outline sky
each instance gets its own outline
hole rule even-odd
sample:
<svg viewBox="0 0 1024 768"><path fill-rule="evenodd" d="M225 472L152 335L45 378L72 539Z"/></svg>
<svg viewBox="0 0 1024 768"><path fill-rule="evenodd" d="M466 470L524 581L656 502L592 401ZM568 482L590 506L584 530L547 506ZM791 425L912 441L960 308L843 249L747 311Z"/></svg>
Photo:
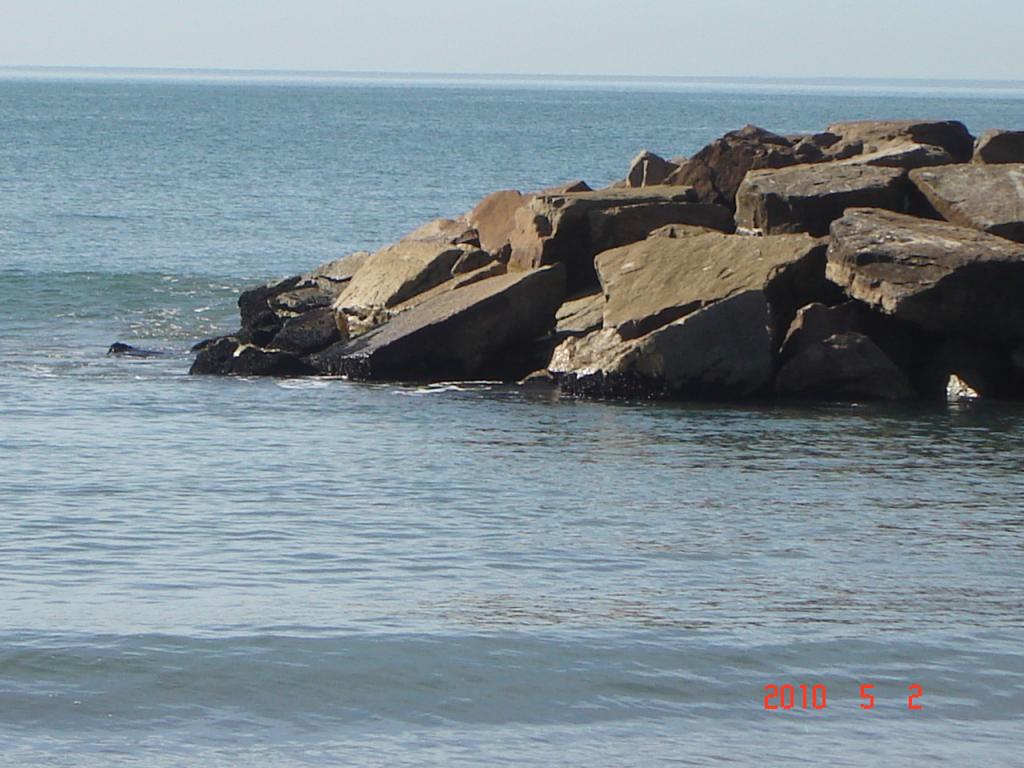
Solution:
<svg viewBox="0 0 1024 768"><path fill-rule="evenodd" d="M831 77L1024 80L1024 0L815 0L631 0L328 0L0 0L0 66L29 66L293 70L362 72L765 77Z"/></svg>

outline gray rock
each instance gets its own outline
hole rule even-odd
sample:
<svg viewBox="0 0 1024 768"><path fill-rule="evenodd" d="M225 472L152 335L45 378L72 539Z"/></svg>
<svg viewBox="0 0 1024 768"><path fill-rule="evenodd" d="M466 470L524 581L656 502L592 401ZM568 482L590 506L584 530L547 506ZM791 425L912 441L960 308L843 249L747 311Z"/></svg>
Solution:
<svg viewBox="0 0 1024 768"><path fill-rule="evenodd" d="M1024 131L998 130L994 129L985 132L976 142L973 159L974 163L992 164L1015 163L1024 163Z"/></svg>
<svg viewBox="0 0 1024 768"><path fill-rule="evenodd" d="M1024 259L1024 247L1008 240L944 222L931 221L874 209L853 209L833 224L826 274L850 296L882 312L901 319L921 329L939 333L1024 338Z"/></svg>
<svg viewBox="0 0 1024 768"><path fill-rule="evenodd" d="M903 400L915 398L916 394L905 375L870 338L854 331L836 334L808 345L781 367L776 379L776 391L783 396L814 399L843 400Z"/></svg>
<svg viewBox="0 0 1024 768"><path fill-rule="evenodd" d="M911 143L895 143L867 153L856 154L846 159L837 162L843 165L866 165L871 166L910 169L951 164L955 161L948 151L940 147L930 145Z"/></svg>
<svg viewBox="0 0 1024 768"><path fill-rule="evenodd" d="M738 190L736 221L738 227L760 230L767 234L807 232L815 236L828 235L829 225L849 207L874 207L900 211L905 210L907 194L905 171L900 169L831 163L799 166L777 170L751 171Z"/></svg>
<svg viewBox="0 0 1024 768"><path fill-rule="evenodd" d="M554 325L555 314L565 295L564 268L557 266L495 277L437 295L396 316L384 325L349 342L336 345L309 359L321 372L361 379L384 380L419 380L474 379L486 377L497 367L496 358L520 345L526 345L549 331Z"/></svg>
<svg viewBox="0 0 1024 768"><path fill-rule="evenodd" d="M824 275L825 243L803 234L762 237L747 237L707 232L679 238L659 237L601 253L595 261L606 300L603 327L615 329L622 338L635 338L711 304L750 290L763 291L786 324L799 306L831 296L832 291Z"/></svg>
<svg viewBox="0 0 1024 768"><path fill-rule="evenodd" d="M635 157L631 164L626 180L627 186L634 188L640 188L664 184L672 174L678 170L679 166L651 152L644 150Z"/></svg>
<svg viewBox="0 0 1024 768"><path fill-rule="evenodd" d="M955 165L911 171L910 179L942 217L953 223L977 229L1019 242L1024 242L1024 163L987 165L981 164Z"/></svg>
<svg viewBox="0 0 1024 768"><path fill-rule="evenodd" d="M608 397L660 397L722 399L751 397L764 391L769 385L774 371L770 308L762 291L748 291L719 302L637 339L625 341L612 329L607 328L587 336L567 339L556 349L549 367L565 392L587 396Z"/></svg>

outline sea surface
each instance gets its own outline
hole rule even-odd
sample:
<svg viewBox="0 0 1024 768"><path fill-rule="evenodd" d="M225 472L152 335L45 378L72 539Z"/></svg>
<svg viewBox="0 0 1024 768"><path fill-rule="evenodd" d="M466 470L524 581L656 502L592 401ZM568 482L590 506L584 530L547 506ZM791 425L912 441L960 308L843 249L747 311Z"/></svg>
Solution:
<svg viewBox="0 0 1024 768"><path fill-rule="evenodd" d="M494 385L382 386L331 380L258 380L188 377L190 344L234 327L238 290L359 250L377 248L432 217L458 215L494 188L533 189L581 177L597 187L621 177L640 148L680 156L747 122L784 132L817 131L833 120L872 117L956 118L974 129L1024 126L1024 84L430 78L7 70L0 74L0 766L395 766L1024 765L1024 408L1006 404L948 407L600 404ZM796 686L792 710L765 711L766 686ZM168 353L152 360L106 357L114 340Z"/></svg>

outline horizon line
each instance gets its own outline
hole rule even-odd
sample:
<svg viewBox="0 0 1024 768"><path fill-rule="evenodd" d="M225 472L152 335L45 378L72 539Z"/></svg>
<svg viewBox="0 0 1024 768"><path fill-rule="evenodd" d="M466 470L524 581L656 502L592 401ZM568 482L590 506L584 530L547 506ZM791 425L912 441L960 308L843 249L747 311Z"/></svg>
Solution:
<svg viewBox="0 0 1024 768"><path fill-rule="evenodd" d="M598 80L632 81L695 82L705 81L720 82L857 83L955 84L1005 86L1024 86L1024 79L922 77L914 76L894 76L890 77L839 75L812 76L800 75L712 75L652 74L533 72L452 72L437 70L412 71L398 70L300 69L221 67L60 65L10 64L0 63L0 72L50 73L189 75L203 74L245 76L265 75L298 77L318 76L392 78L502 79L593 81Z"/></svg>

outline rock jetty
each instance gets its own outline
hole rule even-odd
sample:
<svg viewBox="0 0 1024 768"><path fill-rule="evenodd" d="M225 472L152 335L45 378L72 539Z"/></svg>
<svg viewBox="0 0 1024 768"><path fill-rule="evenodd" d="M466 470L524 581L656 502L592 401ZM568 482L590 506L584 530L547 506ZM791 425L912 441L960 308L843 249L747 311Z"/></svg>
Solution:
<svg viewBox="0 0 1024 768"><path fill-rule="evenodd" d="M1019 398L1024 394L1024 131L992 130L976 139L956 121L862 121L837 123L814 135L781 135L750 125L716 139L692 157L665 159L645 150L635 157L622 182L595 191L581 181L531 193L509 190L494 192L458 219L432 221L375 253L355 253L309 272L245 291L239 299L241 327L236 333L197 344L192 374L296 376L323 375L386 381L488 380L553 382L568 394L605 398L736 399L772 397L848 401L873 400Z"/></svg>

